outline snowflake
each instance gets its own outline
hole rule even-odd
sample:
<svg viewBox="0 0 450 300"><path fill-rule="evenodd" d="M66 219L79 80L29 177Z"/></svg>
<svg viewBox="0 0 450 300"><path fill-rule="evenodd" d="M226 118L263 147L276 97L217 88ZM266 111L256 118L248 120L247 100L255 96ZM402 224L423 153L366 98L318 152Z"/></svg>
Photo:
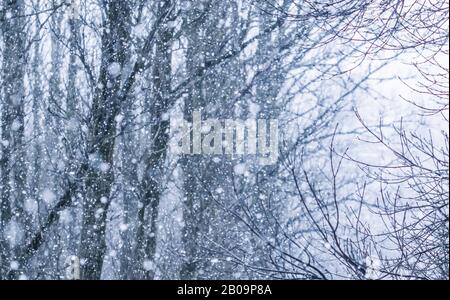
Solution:
<svg viewBox="0 0 450 300"><path fill-rule="evenodd" d="M111 63L108 67L108 72L111 77L115 78L119 76L121 72L121 67L119 63L115 62L113 63Z"/></svg>
<svg viewBox="0 0 450 300"><path fill-rule="evenodd" d="M55 196L54 192L47 188L48 189L44 189L41 195L42 201L43 199L45 203L50 204L56 199L56 194Z"/></svg>
<svg viewBox="0 0 450 300"><path fill-rule="evenodd" d="M18 270L19 268L19 263L16 261L12 261L10 264L10 269L13 270Z"/></svg>
<svg viewBox="0 0 450 300"><path fill-rule="evenodd" d="M21 122L17 120L14 120L11 126L11 130L14 131L18 131L22 126L21 127Z"/></svg>
<svg viewBox="0 0 450 300"><path fill-rule="evenodd" d="M155 263L154 265L153 261L149 260L145 260L143 263L143 266L144 270L149 271L151 271L155 269Z"/></svg>
<svg viewBox="0 0 450 300"><path fill-rule="evenodd" d="M246 171L246 165L244 164L239 164L234 167L234 171L236 175L243 175Z"/></svg>

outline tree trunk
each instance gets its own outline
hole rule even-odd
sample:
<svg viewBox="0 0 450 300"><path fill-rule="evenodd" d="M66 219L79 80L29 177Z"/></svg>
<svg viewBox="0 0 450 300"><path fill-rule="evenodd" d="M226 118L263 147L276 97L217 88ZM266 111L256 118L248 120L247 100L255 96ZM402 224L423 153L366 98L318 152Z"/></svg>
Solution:
<svg viewBox="0 0 450 300"><path fill-rule="evenodd" d="M155 275L155 257L158 233L157 222L159 211L159 207L163 190L165 175L165 164L170 136L170 122L167 116L170 109L170 105L167 97L171 88L171 41L173 34L173 29L164 24L155 42L155 56L152 75L153 85L153 100L150 104L151 120L151 140L152 144L145 155L145 170L142 185L142 191L143 205L138 212L137 247L138 267L141 274L137 275L146 279L153 279ZM163 9L168 6L162 6Z"/></svg>
<svg viewBox="0 0 450 300"><path fill-rule="evenodd" d="M88 145L89 165L85 181L86 191L86 198L84 198L80 249L79 254L81 261L81 278L97 280L101 278L103 262L106 249L105 233L107 212L110 204L110 192L114 181L113 166L113 155L115 142L116 128L115 119L120 110L120 103L122 99L121 74L126 62L129 43L131 10L127 1L111 1L106 4L106 23L103 30L102 43L102 60L99 79L93 101Z"/></svg>
<svg viewBox="0 0 450 300"><path fill-rule="evenodd" d="M185 280L197 279L198 263L198 240L202 217L203 212L201 203L203 199L199 190L198 171L200 167L201 159L198 155L185 155L181 160L181 165L183 172L183 189L184 193L183 206L183 218L184 224L182 231L183 260L180 272L180 279ZM196 71L202 67L205 59L202 54L203 46L199 23L194 23L188 32L188 47L186 55L186 67L188 76L196 77ZM192 124L194 111L200 109L204 106L203 99L203 82L199 77L188 90L188 95L185 100L184 105L184 119L188 122ZM193 151L193 139L191 134L190 143L191 151ZM196 19L196 14L194 10L192 13L192 19ZM192 21L186 20L186 24Z"/></svg>
<svg viewBox="0 0 450 300"><path fill-rule="evenodd" d="M0 249L1 256L0 277L2 277L7 273L11 259L11 247L2 232L17 213L19 219L25 233L29 231L29 224L23 214L23 203L26 196L26 179L24 139L24 80L26 57L25 49L26 35L25 28L26 24L23 17L18 17L24 14L24 3L20 0L15 1L9 1L5 3L6 18L2 25L4 47L3 58L3 88L1 126L2 132L0 168L1 172L1 180L0 184L1 196Z"/></svg>

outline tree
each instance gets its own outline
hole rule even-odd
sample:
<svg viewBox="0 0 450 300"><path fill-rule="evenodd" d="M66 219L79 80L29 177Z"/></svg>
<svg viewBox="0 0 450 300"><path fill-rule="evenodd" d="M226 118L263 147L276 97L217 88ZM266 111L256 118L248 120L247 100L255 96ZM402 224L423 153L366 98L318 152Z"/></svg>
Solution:
<svg viewBox="0 0 450 300"><path fill-rule="evenodd" d="M232 1L206 0L115 1L71 0L40 1L0 0L0 77L1 136L0 141L0 279L61 279L67 271L82 279L438 279L448 278L448 130L448 69L448 1L373 1L244 0ZM361 111L360 102L364 98L372 115L381 100L389 111L400 115L399 100L409 104L412 113L395 124L372 124ZM409 61L415 77L399 77L401 72L389 65ZM188 135L182 137L175 127L181 117L190 128ZM186 139L191 155L177 152L173 145ZM394 95L401 86L409 87L413 96ZM259 151L266 146L270 161Z"/></svg>
<svg viewBox="0 0 450 300"><path fill-rule="evenodd" d="M2 212L1 217L2 239L0 243L2 256L1 261L2 277L5 275L11 264L19 264L14 259L17 253L12 252L16 243L20 243L20 238L16 241L4 229L17 230L22 230L22 234L27 235L30 229L26 214L24 210L24 201L28 192L26 185L25 153L24 126L24 101L25 95L24 84L25 68L27 60L26 41L26 22L21 16L24 11L24 1L7 1L4 8L4 16L5 20L2 24L2 29L4 46L2 67L3 71L2 100L2 142L1 175ZM9 235L11 239L9 241L5 240Z"/></svg>

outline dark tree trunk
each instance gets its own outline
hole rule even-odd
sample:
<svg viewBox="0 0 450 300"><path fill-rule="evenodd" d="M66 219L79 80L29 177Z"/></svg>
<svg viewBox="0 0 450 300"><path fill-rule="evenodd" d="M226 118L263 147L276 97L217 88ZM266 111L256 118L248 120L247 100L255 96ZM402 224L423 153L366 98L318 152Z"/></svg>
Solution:
<svg viewBox="0 0 450 300"><path fill-rule="evenodd" d="M110 202L110 192L114 181L113 164L113 155L115 142L116 128L115 117L119 114L122 98L121 71L125 66L129 44L130 24L131 13L128 1L111 1L106 4L106 23L102 38L102 59L99 79L93 101L88 146L89 163L87 176L85 180L86 194L83 205L81 240L79 254L81 261L81 279L101 279L104 256L106 251L106 241L105 241L107 214Z"/></svg>

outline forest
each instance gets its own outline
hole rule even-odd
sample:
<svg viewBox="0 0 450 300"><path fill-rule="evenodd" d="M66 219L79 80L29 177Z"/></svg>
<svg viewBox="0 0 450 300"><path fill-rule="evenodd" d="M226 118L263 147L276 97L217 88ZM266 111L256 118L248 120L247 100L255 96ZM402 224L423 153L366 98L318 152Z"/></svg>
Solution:
<svg viewBox="0 0 450 300"><path fill-rule="evenodd" d="M261 280L305 279L310 280L432 280L449 279L449 0L0 0L0 280L76 279L163 280Z"/></svg>

